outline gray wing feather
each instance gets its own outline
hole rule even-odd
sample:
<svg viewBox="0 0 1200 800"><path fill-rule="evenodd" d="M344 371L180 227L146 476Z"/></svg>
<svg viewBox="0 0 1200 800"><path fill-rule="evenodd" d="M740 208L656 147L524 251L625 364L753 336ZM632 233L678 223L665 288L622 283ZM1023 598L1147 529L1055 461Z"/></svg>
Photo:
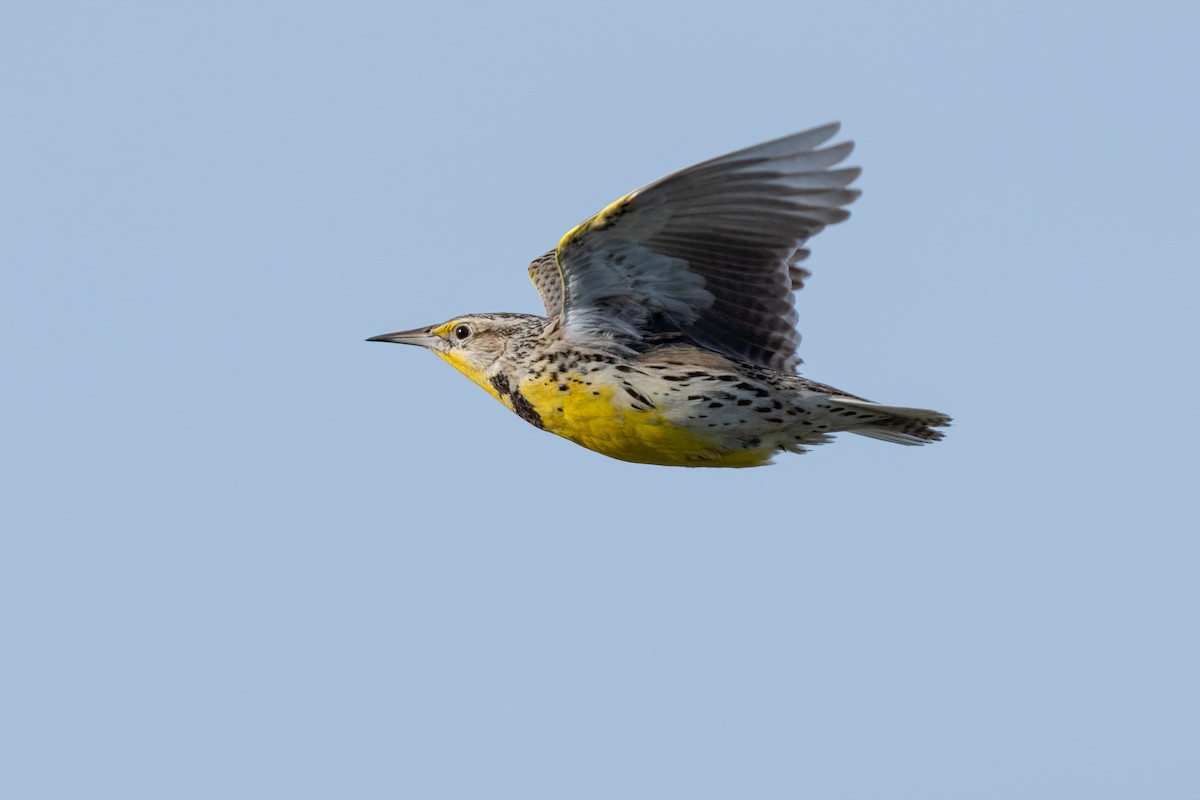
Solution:
<svg viewBox="0 0 1200 800"><path fill-rule="evenodd" d="M852 152L852 141L816 150L839 130L836 123L732 153L669 175L617 201L564 236L557 250L557 267L561 267L564 335L590 339L600 336L623 342L667 329L676 330L701 345L742 360L787 371L799 364L794 293L809 273L797 264L809 254L802 244L822 229L850 216L844 207L860 194L847 186L860 174L857 168L830 169Z"/></svg>

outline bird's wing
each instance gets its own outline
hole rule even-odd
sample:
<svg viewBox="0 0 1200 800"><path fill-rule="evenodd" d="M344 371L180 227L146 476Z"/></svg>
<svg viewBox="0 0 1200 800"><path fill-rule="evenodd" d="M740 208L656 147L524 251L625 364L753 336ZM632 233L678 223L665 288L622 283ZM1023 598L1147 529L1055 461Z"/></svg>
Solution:
<svg viewBox="0 0 1200 800"><path fill-rule="evenodd" d="M808 272L797 265L808 253L802 245L820 230L849 216L844 207L860 194L849 186L861 172L856 168L831 169L853 150L852 141L819 149L840 127L834 123L719 157L667 176L624 197L568 232L558 244L556 261L561 273L563 335L585 341L599 337L627 343L664 331L679 331L697 344L743 360L781 370L792 370L799 361L793 290L801 287Z"/></svg>
<svg viewBox="0 0 1200 800"><path fill-rule="evenodd" d="M548 318L558 317L562 312L563 300L563 279L557 263L556 251L552 250L533 260L528 267L529 278L538 290L546 310L546 314Z"/></svg>

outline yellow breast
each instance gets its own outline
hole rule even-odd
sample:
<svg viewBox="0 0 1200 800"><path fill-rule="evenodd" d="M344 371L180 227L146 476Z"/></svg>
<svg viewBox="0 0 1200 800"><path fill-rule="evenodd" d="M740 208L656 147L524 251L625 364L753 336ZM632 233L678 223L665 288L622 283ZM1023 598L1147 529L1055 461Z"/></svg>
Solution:
<svg viewBox="0 0 1200 800"><path fill-rule="evenodd" d="M711 466L746 467L764 465L771 457L771 449L730 449L722 446L714 436L674 424L659 408L634 408L610 386L594 383L590 386L574 380L561 378L557 381L536 380L520 383L520 391L538 413L545 429L590 449L621 460L670 466Z"/></svg>
<svg viewBox="0 0 1200 800"><path fill-rule="evenodd" d="M578 375L559 376L554 380L543 378L522 381L515 389L536 414L541 427L589 449L620 460L668 466L750 467L767 464L775 451L773 447L741 448L724 445L712 434L688 428L672 420L658 408L634 408L616 387L592 379L589 385ZM499 392L495 383L473 367L455 351L436 353L510 409L523 416L528 416L514 406L514 394Z"/></svg>

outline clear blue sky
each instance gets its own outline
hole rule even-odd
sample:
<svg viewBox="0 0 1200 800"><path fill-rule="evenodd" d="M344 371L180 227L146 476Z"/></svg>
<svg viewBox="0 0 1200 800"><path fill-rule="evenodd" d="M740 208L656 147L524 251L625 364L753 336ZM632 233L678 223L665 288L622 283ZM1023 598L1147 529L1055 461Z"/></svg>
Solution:
<svg viewBox="0 0 1200 800"><path fill-rule="evenodd" d="M1200 796L1200 549L1197 532L1196 330L1200 204L1199 15L1189 3L607 3L490 7L456 4L14 4L0 13L0 350L4 372L0 576L0 795L9 798L944 798L1192 798ZM677 167L836 118L857 143L863 193L851 220L813 241L812 280L799 298L805 374L882 401L941 408L957 418L945 443L916 450L851 437L759 470L676 470L614 462L531 428L429 354L361 340L473 311L537 311L524 266L574 224L622 194Z"/></svg>

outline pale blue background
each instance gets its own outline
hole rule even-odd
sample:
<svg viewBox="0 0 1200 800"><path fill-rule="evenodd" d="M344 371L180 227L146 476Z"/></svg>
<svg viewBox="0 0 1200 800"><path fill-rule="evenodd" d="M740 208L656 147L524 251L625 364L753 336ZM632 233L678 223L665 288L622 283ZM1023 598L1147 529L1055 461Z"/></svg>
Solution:
<svg viewBox="0 0 1200 800"><path fill-rule="evenodd" d="M0 15L3 487L0 569L0 796L7 798L1192 798L1200 796L1200 547L1197 543L1197 254L1200 243L1200 110L1195 3L550 3L495 10L480 5L282 4L8 4ZM667 170L837 118L865 168L854 219L815 240L810 286L799 297L807 375L891 403L936 406L958 420L945 444L914 450L851 437L758 471L693 471L621 464L532 429L430 355L361 339L474 311L537 311L524 266L580 219Z"/></svg>

